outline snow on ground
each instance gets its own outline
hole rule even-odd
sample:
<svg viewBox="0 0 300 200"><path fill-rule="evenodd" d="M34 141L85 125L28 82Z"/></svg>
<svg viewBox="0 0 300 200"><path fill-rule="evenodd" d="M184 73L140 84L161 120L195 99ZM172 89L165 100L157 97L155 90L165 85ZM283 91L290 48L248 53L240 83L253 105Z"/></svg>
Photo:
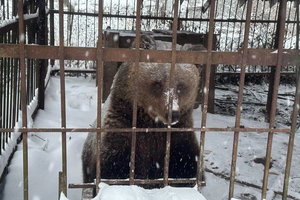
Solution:
<svg viewBox="0 0 300 200"><path fill-rule="evenodd" d="M135 186L112 186L102 185L100 197L104 199L109 194L119 192L115 200L134 193L134 199L184 199L191 194L193 199L201 199L203 195L208 200L223 200L227 199L229 188L228 178L230 174L233 134L229 132L206 132L205 143L205 159L207 186L202 188L202 195L194 189L178 188L167 187L159 190L145 190ZM29 200L49 200L58 199L58 174L61 169L61 133L29 133L28 145L29 149ZM265 156L265 152L267 140L267 133L253 133L240 133L239 142L236 174L235 195L236 199L260 199L261 190L250 186L255 185L261 188L263 173L263 165L261 161ZM71 77L66 77L66 96L67 118L67 127L88 127L92 124L96 117L97 90L95 86L95 80ZM270 170L268 199L282 199L277 193L282 191L288 141L288 133L275 133L272 151L272 166ZM61 127L60 110L60 77L51 77L46 92L46 98L45 109L39 111L32 127L55 128ZM81 150L87 133L67 133L67 153L68 183L82 183L81 164ZM18 147L9 167L2 196L2 200L22 199L23 192L22 171L22 142ZM300 199L300 181L298 169L300 162L299 132L297 132L295 140L294 153L292 165L289 193L294 199ZM229 127L234 126L235 118L230 116L215 114L208 114L207 127ZM244 118L241 123L246 127L269 127L266 123L251 119ZM81 189L68 189L67 200L81 200ZM194 110L195 127L200 127L202 114L200 109ZM258 92L251 91L257 95L262 95Z"/></svg>
<svg viewBox="0 0 300 200"><path fill-rule="evenodd" d="M58 172L61 171L61 133L33 133L36 135L48 141L48 148L43 151L44 141L30 133L28 142L29 148L29 191L30 199L34 200L45 199L58 199ZM96 94L95 81L89 79L79 78L66 78L67 127L89 127L96 117ZM35 121L34 128L42 127L49 128L60 127L61 123L60 106L60 83L58 78L52 76L46 91L46 102L44 110L39 110L38 115ZM3 200L22 199L23 192L22 173L22 142L16 151L9 167L9 172L5 180L5 186L3 194ZM81 182L81 164L80 159L83 142L87 134L85 133L72 133L67 135L68 155L68 181L71 183L77 183ZM81 191L72 190L70 193L70 199L80 199L75 197L81 196Z"/></svg>
<svg viewBox="0 0 300 200"><path fill-rule="evenodd" d="M176 188L168 186L164 188L160 189L146 190L140 187L136 186L108 186L108 185L104 183L100 183L100 191L98 196L93 199L96 200L126 200L130 199L143 200L178 200L182 199L189 200L205 200L205 199L196 189L188 188Z"/></svg>

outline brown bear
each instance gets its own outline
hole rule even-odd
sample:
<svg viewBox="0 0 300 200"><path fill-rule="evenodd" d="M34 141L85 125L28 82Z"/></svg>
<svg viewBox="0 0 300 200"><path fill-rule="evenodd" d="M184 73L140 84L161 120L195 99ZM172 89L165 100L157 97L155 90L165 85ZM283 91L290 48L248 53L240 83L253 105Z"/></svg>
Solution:
<svg viewBox="0 0 300 200"><path fill-rule="evenodd" d="M121 65L115 77L112 85L109 105L104 120L104 128L132 128L133 112L133 99L137 91L137 119L136 128L163 128L167 127L168 117L168 107L172 105L172 128L193 128L193 119L192 115L195 99L197 95L199 78L199 72L195 65L191 64L175 64L175 79L174 87L169 89L170 73L171 65L164 63L147 63L143 62L139 63L138 84L138 90L135 89L135 78L137 78L134 67L134 63L125 62ZM101 178L108 179L129 179L132 134L127 132L106 132L102 133L101 150ZM165 150L166 150L166 132L138 132L136 138L135 179L156 179L163 178ZM169 178L191 178L196 177L197 169L197 162L199 155L199 145L195 133L192 131L188 132L171 132L171 141L169 171ZM96 133L89 133L83 148L82 157L83 181L87 183L93 182L96 176ZM173 89L173 102L169 105L169 91ZM144 187L149 188L153 187L149 185Z"/></svg>

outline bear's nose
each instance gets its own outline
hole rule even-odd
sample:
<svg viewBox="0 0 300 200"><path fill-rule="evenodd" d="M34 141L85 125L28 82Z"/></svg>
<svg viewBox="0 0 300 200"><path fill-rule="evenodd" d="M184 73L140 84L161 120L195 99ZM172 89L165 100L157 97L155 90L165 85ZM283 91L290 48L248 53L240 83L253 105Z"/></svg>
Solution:
<svg viewBox="0 0 300 200"><path fill-rule="evenodd" d="M179 121L179 117L180 117L179 111L172 111L172 123L170 124L174 125L175 124ZM165 114L165 118L168 122L168 116L169 118L168 113Z"/></svg>

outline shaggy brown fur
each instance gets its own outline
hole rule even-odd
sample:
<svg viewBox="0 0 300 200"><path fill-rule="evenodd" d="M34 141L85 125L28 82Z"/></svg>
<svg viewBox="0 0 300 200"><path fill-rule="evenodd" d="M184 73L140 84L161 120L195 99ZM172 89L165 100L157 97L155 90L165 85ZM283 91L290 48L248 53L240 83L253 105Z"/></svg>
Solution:
<svg viewBox="0 0 300 200"><path fill-rule="evenodd" d="M132 128L133 104L134 93L137 92L137 101L138 105L137 116L137 128L159 128L166 127L168 119L168 107L169 95L168 91L170 76L170 64L146 63L140 63L139 70L139 78L138 91L135 90L135 80L136 76L133 63L123 63L115 77L111 93L110 104L107 111L104 122L105 128ZM195 65L187 64L176 64L175 71L175 85L173 89L174 93L173 98L172 127L177 128L189 128L193 127L193 122L192 113L198 86L199 73ZM136 152L135 178L140 179L152 179L163 178L164 161L166 141L166 132L148 132L146 133L137 133ZM122 179L129 178L130 165L131 133L114 133L108 132L102 133L101 162L101 177L107 179ZM194 132L172 132L171 137L171 146L169 172L169 178L189 178L196 177L197 167L197 159L199 156L199 146ZM82 156L83 179L85 183L93 182L96 176L96 133L89 133L84 145Z"/></svg>

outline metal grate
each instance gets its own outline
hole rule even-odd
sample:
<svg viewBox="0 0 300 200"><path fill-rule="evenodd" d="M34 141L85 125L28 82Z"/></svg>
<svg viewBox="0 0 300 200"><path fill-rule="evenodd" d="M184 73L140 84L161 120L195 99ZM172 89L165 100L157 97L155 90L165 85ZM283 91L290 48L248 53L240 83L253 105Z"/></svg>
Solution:
<svg viewBox="0 0 300 200"><path fill-rule="evenodd" d="M232 1L216 0L215 25L214 32L218 37L218 42L215 50L226 52L235 52L242 49L244 41L243 29L245 28L246 18L246 3L242 1ZM66 22L64 32L66 46L76 46L95 47L97 43L98 18L97 14L98 10L98 1L90 2L95 6L87 7L80 6L83 2L79 0L64 1L65 18ZM250 48L277 49L276 41L277 33L278 16L279 4L272 1L254 1L251 12L251 19L248 42ZM125 1L119 1L107 0L103 2L103 29L132 30L136 30L136 1L131 0ZM178 25L178 30L192 31L198 33L207 34L209 27L209 1L186 0L179 2ZM141 6L141 31L152 31L153 29L172 30L173 24L173 9L171 1L163 0L144 0ZM284 45L284 49L295 49L297 44L299 44L297 29L297 22L296 1L288 1L286 17ZM95 63L88 61L75 60L66 62L68 67L87 69L93 68ZM266 65L255 65L247 67L246 73L253 73L270 72L271 68ZM231 73L240 71L239 66L222 64L217 68L217 72ZM50 2L50 13L53 13L56 21L58 20L58 2ZM285 72L295 72L295 67L291 65L281 68ZM53 29L50 30L58 39L59 33ZM58 40L54 40L53 44L58 45ZM91 35L94 37L86 37ZM81 34L85 37L80 36Z"/></svg>

